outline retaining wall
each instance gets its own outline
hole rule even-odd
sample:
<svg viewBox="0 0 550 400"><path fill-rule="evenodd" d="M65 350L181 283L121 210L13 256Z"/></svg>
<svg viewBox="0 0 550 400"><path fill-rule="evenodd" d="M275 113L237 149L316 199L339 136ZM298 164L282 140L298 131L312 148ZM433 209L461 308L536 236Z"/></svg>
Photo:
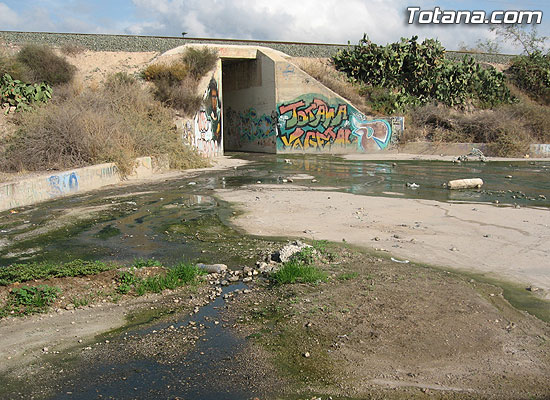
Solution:
<svg viewBox="0 0 550 400"><path fill-rule="evenodd" d="M84 192L105 186L120 183L123 179L114 163L106 163L52 174L43 175L12 182L0 183L0 212L14 208L29 205L67 195ZM147 177L153 174L153 169L151 157L136 158L136 166L132 175L128 176L128 180Z"/></svg>

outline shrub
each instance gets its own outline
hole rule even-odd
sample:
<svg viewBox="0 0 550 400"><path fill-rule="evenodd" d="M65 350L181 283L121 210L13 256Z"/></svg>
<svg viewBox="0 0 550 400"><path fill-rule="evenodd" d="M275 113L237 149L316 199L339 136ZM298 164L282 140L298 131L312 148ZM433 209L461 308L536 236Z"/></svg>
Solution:
<svg viewBox="0 0 550 400"><path fill-rule="evenodd" d="M380 46L367 39L365 35L358 45L350 49L341 51L332 59L337 69L344 72L351 78L372 88L384 88L383 97L378 97L378 108L382 108L389 112L405 109L409 105L415 106L425 104L435 100L449 106L464 106L470 101L476 101L480 107L488 107L512 101L509 91L505 84L503 74L492 68L484 69L470 57L465 57L461 62L452 62L444 58L445 50L438 40L429 39L418 44L416 35L409 39L402 38L400 42Z"/></svg>
<svg viewBox="0 0 550 400"><path fill-rule="evenodd" d="M68 56L75 56L85 51L86 49L85 47L79 44L71 42L62 45L60 48L61 53Z"/></svg>
<svg viewBox="0 0 550 400"><path fill-rule="evenodd" d="M31 78L33 83L45 82L51 85L57 85L70 82L75 74L75 67L70 64L63 58L59 56L49 47L42 45L29 44L24 46L17 55L17 60L28 68Z"/></svg>
<svg viewBox="0 0 550 400"><path fill-rule="evenodd" d="M521 56L514 58L508 71L511 75L516 85L527 93L531 97L540 101L546 104L550 104L550 55L541 53L539 50L527 56Z"/></svg>
<svg viewBox="0 0 550 400"><path fill-rule="evenodd" d="M10 75L13 79L23 81L29 81L29 72L27 67L16 59L16 57L8 55L4 52L0 51L0 76L4 76L6 74Z"/></svg>
<svg viewBox="0 0 550 400"><path fill-rule="evenodd" d="M214 68L218 59L218 55L216 50L205 47L201 48L191 47L187 47L184 52L182 58L183 63L188 67L189 72L193 78L198 79L205 75Z"/></svg>
<svg viewBox="0 0 550 400"><path fill-rule="evenodd" d="M185 79L188 75L189 71L188 67L182 61L178 61L170 64L157 63L159 64L151 64L142 71L142 77L146 80L154 82L162 82L170 85L178 83Z"/></svg>
<svg viewBox="0 0 550 400"><path fill-rule="evenodd" d="M18 130L15 135L7 140L4 152L0 158L0 169L6 171L65 169L105 162L115 162L122 175L128 175L132 170L135 158L142 156L159 156L168 153L172 168L202 167L208 163L194 150L184 145L177 134L173 122L173 112L152 98L151 94L137 83L131 83L114 80L101 89L84 91L66 90L63 98L49 103L33 112L22 114L19 120Z"/></svg>
<svg viewBox="0 0 550 400"><path fill-rule="evenodd" d="M202 96L197 93L197 88L198 82L191 77L187 77L183 81L172 84L165 80L156 82L155 97L167 105L182 112L185 115L192 115L199 109L202 102Z"/></svg>

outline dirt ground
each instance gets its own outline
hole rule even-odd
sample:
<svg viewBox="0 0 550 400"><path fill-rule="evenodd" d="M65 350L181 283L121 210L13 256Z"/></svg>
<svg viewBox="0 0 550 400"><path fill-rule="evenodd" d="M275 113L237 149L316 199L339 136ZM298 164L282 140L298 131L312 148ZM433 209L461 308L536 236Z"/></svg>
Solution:
<svg viewBox="0 0 550 400"><path fill-rule="evenodd" d="M542 298L550 299L550 212L546 209L526 208L516 209L511 207L483 204L465 204L447 203L425 200L373 197L316 190L308 190L296 185L255 185L244 188L216 190L223 200L237 204L244 213L233 221L239 227L252 234L272 236L301 237L349 243L390 253L396 257L418 262L455 268L474 273L483 273L498 279L507 280L525 287L532 285L540 289L537 293Z"/></svg>
<svg viewBox="0 0 550 400"><path fill-rule="evenodd" d="M279 366L283 376L296 382L299 389L293 388L291 392L314 393L326 398L333 396L348 398L497 398L501 399L546 398L550 395L550 329L548 325L509 306L497 288L447 272L409 264L400 264L351 248L335 250L335 260L324 267L333 276L329 281L315 286L298 284L253 291L249 297L239 297L229 306L241 333L252 339L257 346L269 349L272 362Z"/></svg>

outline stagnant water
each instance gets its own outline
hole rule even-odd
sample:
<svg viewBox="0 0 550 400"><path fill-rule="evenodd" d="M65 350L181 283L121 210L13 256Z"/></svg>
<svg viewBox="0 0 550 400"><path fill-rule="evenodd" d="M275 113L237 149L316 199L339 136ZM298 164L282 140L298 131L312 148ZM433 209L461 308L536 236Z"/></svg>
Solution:
<svg viewBox="0 0 550 400"><path fill-rule="evenodd" d="M230 188L255 183L285 185L283 179L299 174L311 175L317 182L306 179L294 180L294 184L347 192L359 195L427 199L443 201L490 202L497 200L502 204L526 206L550 207L550 162L473 162L458 164L422 161L347 161L337 157L317 156L281 156L258 154L238 154L253 162L237 169L205 173L195 178L178 179L123 188L113 188L17 209L17 213L0 212L0 267L14 263L45 260L64 261L80 258L128 263L137 258L155 258L169 265L181 260L227 263L232 269L254 263L264 248L275 245L271 240L244 236L225 223L232 213L232 208L213 197L212 190L220 188ZM220 358L229 360L239 349L240 342L228 330L220 325L207 330L206 342L200 342L176 370L149 360L130 360L114 365L106 363L89 368L84 379L70 381L61 386L57 398L95 398L100 393L108 398L138 398L173 398L176 389L185 398L242 398L248 396L241 389L228 387L217 388L201 378L227 367L231 362L219 363ZM442 183L454 179L480 177L486 182L481 190L450 191L442 187ZM218 298L215 303L205 307L199 315L216 316L224 299ZM415 183L420 186L413 190L406 183Z"/></svg>

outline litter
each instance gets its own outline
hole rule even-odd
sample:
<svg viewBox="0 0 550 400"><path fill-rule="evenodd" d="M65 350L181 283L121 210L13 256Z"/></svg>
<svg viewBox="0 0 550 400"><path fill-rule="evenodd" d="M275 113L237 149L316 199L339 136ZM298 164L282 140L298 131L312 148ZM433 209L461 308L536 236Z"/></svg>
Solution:
<svg viewBox="0 0 550 400"><path fill-rule="evenodd" d="M392 257L391 256L391 260L394 262L400 263L407 264L411 261L407 260L398 260Z"/></svg>

